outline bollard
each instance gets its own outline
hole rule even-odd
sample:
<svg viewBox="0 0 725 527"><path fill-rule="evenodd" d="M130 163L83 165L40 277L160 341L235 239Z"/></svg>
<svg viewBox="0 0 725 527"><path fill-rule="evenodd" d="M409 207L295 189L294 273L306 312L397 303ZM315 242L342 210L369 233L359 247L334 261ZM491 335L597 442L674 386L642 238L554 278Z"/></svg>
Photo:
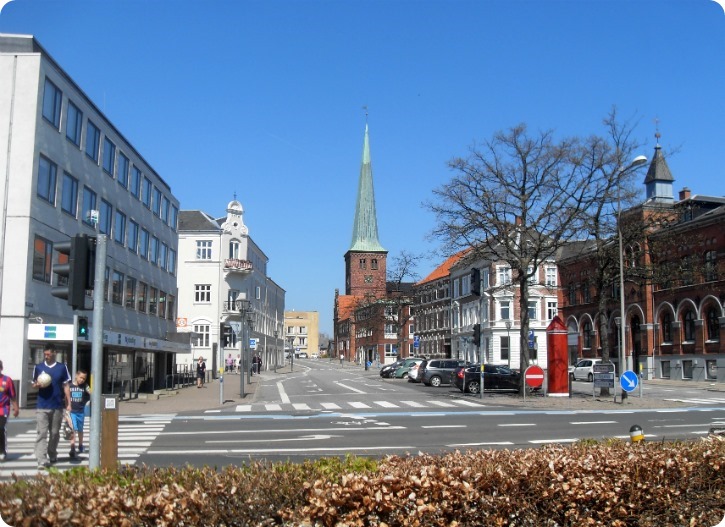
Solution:
<svg viewBox="0 0 725 527"><path fill-rule="evenodd" d="M633 425L630 429L630 438L632 442L636 442L643 441L644 439L644 434L642 428L638 425Z"/></svg>
<svg viewBox="0 0 725 527"><path fill-rule="evenodd" d="M116 468L118 460L118 396L102 394L103 404L101 422L102 422L100 442L100 468Z"/></svg>

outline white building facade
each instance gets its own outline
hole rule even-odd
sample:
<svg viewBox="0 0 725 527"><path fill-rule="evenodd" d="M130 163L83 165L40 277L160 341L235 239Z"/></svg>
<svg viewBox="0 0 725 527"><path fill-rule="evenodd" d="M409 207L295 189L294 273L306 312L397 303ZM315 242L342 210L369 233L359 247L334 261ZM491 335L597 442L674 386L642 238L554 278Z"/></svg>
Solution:
<svg viewBox="0 0 725 527"><path fill-rule="evenodd" d="M173 370L177 354L190 353L190 345L177 342L176 323L177 221L179 206L167 183L32 36L0 35L0 158L2 217L0 228L0 338L5 372L18 382L21 405L33 404L35 393L28 387L33 365L42 360L42 349L51 340L59 350L59 359L71 366L73 311L64 300L51 296L52 287L60 284L53 268L63 258L53 246L77 234L108 236L108 255L105 269L102 392L128 394L152 391L162 386ZM90 371L90 341L78 343L78 367ZM75 312L87 317L92 325L92 311Z"/></svg>
<svg viewBox="0 0 725 527"><path fill-rule="evenodd" d="M248 362L251 355L260 355L265 370L284 363L284 309L285 291L267 276L268 258L250 236L243 219L243 206L234 199L228 204L225 218L216 219L204 212L196 210L181 211L179 217L179 281L178 322L179 330L192 334L192 353L184 363L190 366L201 355L216 374L223 367L229 354L237 363L240 358Z"/></svg>

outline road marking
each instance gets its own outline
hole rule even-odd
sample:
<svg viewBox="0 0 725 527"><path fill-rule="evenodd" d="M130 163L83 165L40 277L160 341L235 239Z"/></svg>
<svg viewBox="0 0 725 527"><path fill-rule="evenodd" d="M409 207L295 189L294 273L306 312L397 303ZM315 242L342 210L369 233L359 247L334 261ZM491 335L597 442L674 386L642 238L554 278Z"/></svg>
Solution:
<svg viewBox="0 0 725 527"><path fill-rule="evenodd" d="M570 422L570 424L575 425L581 425L600 424L615 424L618 422L616 421L577 421L575 422Z"/></svg>
<svg viewBox="0 0 725 527"><path fill-rule="evenodd" d="M466 425L424 425L420 427L426 429L449 428L465 428L468 426Z"/></svg>
<svg viewBox="0 0 725 527"><path fill-rule="evenodd" d="M507 441L501 442L488 442L468 443L464 443L452 444L444 445L450 448L462 447L477 446L503 446L512 445L515 443Z"/></svg>
<svg viewBox="0 0 725 527"><path fill-rule="evenodd" d="M424 407L426 406L422 404L415 401L399 401L403 404L413 407L420 408Z"/></svg>
<svg viewBox="0 0 725 527"><path fill-rule="evenodd" d="M328 403L325 402L321 403L322 407L329 410L338 410L342 408L337 404L335 403Z"/></svg>
<svg viewBox="0 0 725 527"><path fill-rule="evenodd" d="M435 406L446 407L453 407L456 405L447 402L441 401L437 401L433 400L435 401L425 401Z"/></svg>
<svg viewBox="0 0 725 527"><path fill-rule="evenodd" d="M361 394L365 394L367 393L363 391L341 383L340 382L336 382L336 384L342 387L357 393Z"/></svg>
<svg viewBox="0 0 725 527"><path fill-rule="evenodd" d="M250 405L237 405L235 409L235 411L240 412L250 412L252 408L252 406Z"/></svg>
<svg viewBox="0 0 725 527"><path fill-rule="evenodd" d="M566 438L562 439L540 440L530 440L529 443L536 444L541 444L564 443L573 443L579 440L578 438Z"/></svg>
<svg viewBox="0 0 725 527"><path fill-rule="evenodd" d="M382 407L389 408L398 408L398 405L395 404L387 401L374 401L374 404L376 404Z"/></svg>
<svg viewBox="0 0 725 527"><path fill-rule="evenodd" d="M297 410L311 410L311 408L305 403L293 403L292 406Z"/></svg>
<svg viewBox="0 0 725 527"><path fill-rule="evenodd" d="M352 407L360 409L367 409L371 408L370 406L364 403L360 402L351 402L349 403Z"/></svg>
<svg viewBox="0 0 725 527"><path fill-rule="evenodd" d="M292 438L265 439L264 443L297 441L312 441L343 437L342 435L314 434ZM216 440L204 441L208 444L227 443L247 443L251 442L258 443L260 439L230 439L228 440Z"/></svg>
<svg viewBox="0 0 725 527"><path fill-rule="evenodd" d="M291 402L283 386L283 381L278 381L276 384L282 403L284 403L288 404Z"/></svg>
<svg viewBox="0 0 725 527"><path fill-rule="evenodd" d="M451 402L462 405L466 406L479 407L486 406L483 404L466 400L455 399Z"/></svg>
<svg viewBox="0 0 725 527"><path fill-rule="evenodd" d="M261 449L227 449L205 450L194 450L194 455L217 454L261 454L290 453L294 454L301 453L325 452L338 451L343 452L358 451L363 452L376 451L412 450L418 447L407 445L392 445L388 446L349 447L351 446L339 447L299 448ZM157 455L171 455L178 456L181 450L149 450L146 454Z"/></svg>
<svg viewBox="0 0 725 527"><path fill-rule="evenodd" d="M282 408L280 404L266 404L265 406L268 411L281 411Z"/></svg>
<svg viewBox="0 0 725 527"><path fill-rule="evenodd" d="M512 423L508 424L500 424L497 426L502 427L517 427L534 426L538 426L534 423Z"/></svg>

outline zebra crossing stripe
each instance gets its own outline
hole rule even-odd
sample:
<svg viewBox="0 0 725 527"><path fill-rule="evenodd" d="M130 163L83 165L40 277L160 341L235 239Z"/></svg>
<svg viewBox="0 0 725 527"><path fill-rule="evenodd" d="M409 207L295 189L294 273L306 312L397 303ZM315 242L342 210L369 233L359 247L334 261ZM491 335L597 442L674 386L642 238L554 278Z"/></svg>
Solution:
<svg viewBox="0 0 725 527"><path fill-rule="evenodd" d="M281 411L281 409L282 409L280 404L266 404L265 406L268 411Z"/></svg>
<svg viewBox="0 0 725 527"><path fill-rule="evenodd" d="M453 407L456 405L447 402L441 401L426 401L429 403L435 406L446 407Z"/></svg>
<svg viewBox="0 0 725 527"><path fill-rule="evenodd" d="M370 406L364 403L360 402L351 402L349 403L352 407L360 409L367 409L371 408Z"/></svg>
<svg viewBox="0 0 725 527"><path fill-rule="evenodd" d="M692 399L664 399L667 401L679 402L691 404L720 404L725 403L725 399L714 398L712 399L706 399L694 398Z"/></svg>
<svg viewBox="0 0 725 527"><path fill-rule="evenodd" d="M311 406L310 408L306 403L294 403L293 406L296 410L311 410Z"/></svg>
<svg viewBox="0 0 725 527"><path fill-rule="evenodd" d="M399 401L402 403L407 405L411 407L420 408L422 408L426 406L422 404L415 401Z"/></svg>
<svg viewBox="0 0 725 527"><path fill-rule="evenodd" d="M453 399L452 402L459 405L477 407L485 406L485 405L475 402L467 400L455 399Z"/></svg>
<svg viewBox="0 0 725 527"><path fill-rule="evenodd" d="M321 402L322 407L328 410L340 410L341 408L338 404L334 403L327 403L323 402L322 404Z"/></svg>
<svg viewBox="0 0 725 527"><path fill-rule="evenodd" d="M250 405L237 405L235 410L238 412L250 412L252 408L252 406Z"/></svg>
<svg viewBox="0 0 725 527"><path fill-rule="evenodd" d="M387 408L399 408L399 406L393 403L386 401L374 401L374 403L382 407Z"/></svg>

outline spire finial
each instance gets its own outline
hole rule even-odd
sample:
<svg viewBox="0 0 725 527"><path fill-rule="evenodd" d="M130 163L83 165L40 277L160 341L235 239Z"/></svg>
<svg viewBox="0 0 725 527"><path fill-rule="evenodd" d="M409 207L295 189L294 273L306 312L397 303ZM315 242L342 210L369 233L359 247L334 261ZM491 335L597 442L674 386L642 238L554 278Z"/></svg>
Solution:
<svg viewBox="0 0 725 527"><path fill-rule="evenodd" d="M368 107L369 106L366 105L362 106L362 108L365 112L366 124L368 124Z"/></svg>
<svg viewBox="0 0 725 527"><path fill-rule="evenodd" d="M237 200L237 195L236 190L233 195L234 202L235 201Z"/></svg>
<svg viewBox="0 0 725 527"><path fill-rule="evenodd" d="M657 116L654 120L655 126L656 126L656 130L655 137L657 141L658 146L659 144L659 140L661 136L660 132L659 131L659 121L660 121L658 117Z"/></svg>

